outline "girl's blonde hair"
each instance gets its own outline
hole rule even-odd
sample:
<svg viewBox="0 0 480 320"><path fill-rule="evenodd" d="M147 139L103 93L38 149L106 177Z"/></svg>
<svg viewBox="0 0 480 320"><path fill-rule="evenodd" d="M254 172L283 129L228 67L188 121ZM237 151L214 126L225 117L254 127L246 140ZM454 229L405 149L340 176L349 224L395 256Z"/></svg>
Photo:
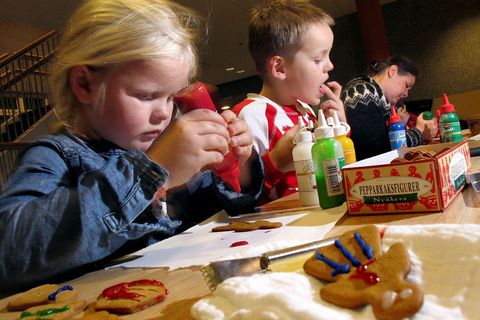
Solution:
<svg viewBox="0 0 480 320"><path fill-rule="evenodd" d="M85 65L95 69L103 69L112 67L122 62L140 59L184 60L190 65L189 76L194 77L197 71L198 60L194 42L197 38L201 21L191 10L168 0L87 0L79 7L71 18L63 36L58 55L58 59L53 68L50 79L52 97L56 114L63 125L69 127L73 125L79 105L69 86L69 74L72 67L79 65Z"/></svg>

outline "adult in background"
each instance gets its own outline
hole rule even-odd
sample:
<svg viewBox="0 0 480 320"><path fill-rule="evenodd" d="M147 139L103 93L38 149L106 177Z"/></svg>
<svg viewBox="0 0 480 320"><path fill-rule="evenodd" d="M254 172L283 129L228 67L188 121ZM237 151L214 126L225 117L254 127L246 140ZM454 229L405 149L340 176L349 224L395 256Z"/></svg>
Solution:
<svg viewBox="0 0 480 320"><path fill-rule="evenodd" d="M395 106L408 97L410 89L414 86L418 73L418 69L412 61L405 57L397 55L389 57L386 61L379 62L375 61L369 65L369 75L361 75L354 78L347 83L342 92L341 97L344 104L346 116L351 129L351 138L355 145L357 160L368 158L391 150L388 134L388 121L391 115L391 106ZM436 133L435 119L425 121L420 114L414 128L406 129L407 146L412 147L420 145L425 141L432 139Z"/></svg>

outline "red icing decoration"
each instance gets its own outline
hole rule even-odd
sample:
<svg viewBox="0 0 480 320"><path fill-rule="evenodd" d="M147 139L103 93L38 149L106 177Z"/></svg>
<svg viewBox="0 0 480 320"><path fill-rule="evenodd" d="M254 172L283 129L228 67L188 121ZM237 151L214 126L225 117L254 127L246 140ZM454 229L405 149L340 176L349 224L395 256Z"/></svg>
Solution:
<svg viewBox="0 0 480 320"><path fill-rule="evenodd" d="M387 227L386 227L381 230L380 231L380 238L383 239L385 235L385 234L387 231Z"/></svg>
<svg viewBox="0 0 480 320"><path fill-rule="evenodd" d="M157 300L162 301L164 300L165 296L168 292L164 286L161 282L154 280L142 279L137 281L119 283L119 284L109 287L104 290L101 295L103 298L112 299L129 299L134 300L144 295L142 295L129 291L129 287L146 286L157 286L161 287L165 289L165 295L160 295L156 297Z"/></svg>
<svg viewBox="0 0 480 320"><path fill-rule="evenodd" d="M364 264L361 265L356 269L355 273L349 276L349 279L360 279L364 281L367 285L373 285L377 284L380 280L380 279L376 273L372 272L367 272L368 268L368 265L372 264L376 262L376 261L375 257Z"/></svg>
<svg viewBox="0 0 480 320"><path fill-rule="evenodd" d="M234 247L246 245L250 244L246 241L237 241L239 242L235 242L230 245L230 247Z"/></svg>
<svg viewBox="0 0 480 320"><path fill-rule="evenodd" d="M125 282L110 287L105 289L102 293L102 297L104 298L113 299L133 299L133 300L142 296L136 293L130 292L129 293L128 286L129 283Z"/></svg>

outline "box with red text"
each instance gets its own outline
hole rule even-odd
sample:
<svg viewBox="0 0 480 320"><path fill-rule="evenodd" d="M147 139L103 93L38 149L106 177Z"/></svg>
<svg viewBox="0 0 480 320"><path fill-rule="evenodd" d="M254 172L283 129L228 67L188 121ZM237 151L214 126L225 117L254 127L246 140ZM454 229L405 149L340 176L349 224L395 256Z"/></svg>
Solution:
<svg viewBox="0 0 480 320"><path fill-rule="evenodd" d="M466 177L470 170L470 154L467 141L457 143L437 144L392 151L348 165L343 168L343 176L348 210L350 214L381 214L405 212L439 212L444 210L448 205L463 188L466 182ZM432 151L436 154L433 158L397 163L389 163L396 158L402 158L409 151Z"/></svg>

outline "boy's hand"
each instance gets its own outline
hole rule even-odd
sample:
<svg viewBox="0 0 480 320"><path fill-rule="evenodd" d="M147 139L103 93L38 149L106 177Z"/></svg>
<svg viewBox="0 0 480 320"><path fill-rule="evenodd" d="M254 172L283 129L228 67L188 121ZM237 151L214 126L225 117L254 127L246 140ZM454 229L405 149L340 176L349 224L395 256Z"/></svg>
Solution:
<svg viewBox="0 0 480 320"><path fill-rule="evenodd" d="M295 125L287 131L279 140L275 146L270 152L270 158L274 166L280 171L285 173L286 172L294 170L294 166L292 154L292 151L295 146L293 140L295 136L299 129L299 125Z"/></svg>
<svg viewBox="0 0 480 320"><path fill-rule="evenodd" d="M170 124L168 128L164 131L147 152L150 158L169 171L170 175L167 183L165 187L167 189L185 183L197 172L201 170L205 166L222 162L225 154L229 151L230 135L225 120L217 113L209 110L199 109L190 112L180 117Z"/></svg>
<svg viewBox="0 0 480 320"><path fill-rule="evenodd" d="M347 122L346 119L343 102L340 98L342 87L337 81L331 81L324 84L322 84L322 88L325 93L325 97L328 99L321 103L319 107L321 108L325 115L325 117L334 116L332 111L336 111L338 117L341 122Z"/></svg>
<svg viewBox="0 0 480 320"><path fill-rule="evenodd" d="M222 111L221 115L227 124L227 128L230 135L230 145L231 151L239 161L241 165L245 163L252 153L253 142L253 138L249 128L245 121L238 119L234 112L227 110L223 112Z"/></svg>

